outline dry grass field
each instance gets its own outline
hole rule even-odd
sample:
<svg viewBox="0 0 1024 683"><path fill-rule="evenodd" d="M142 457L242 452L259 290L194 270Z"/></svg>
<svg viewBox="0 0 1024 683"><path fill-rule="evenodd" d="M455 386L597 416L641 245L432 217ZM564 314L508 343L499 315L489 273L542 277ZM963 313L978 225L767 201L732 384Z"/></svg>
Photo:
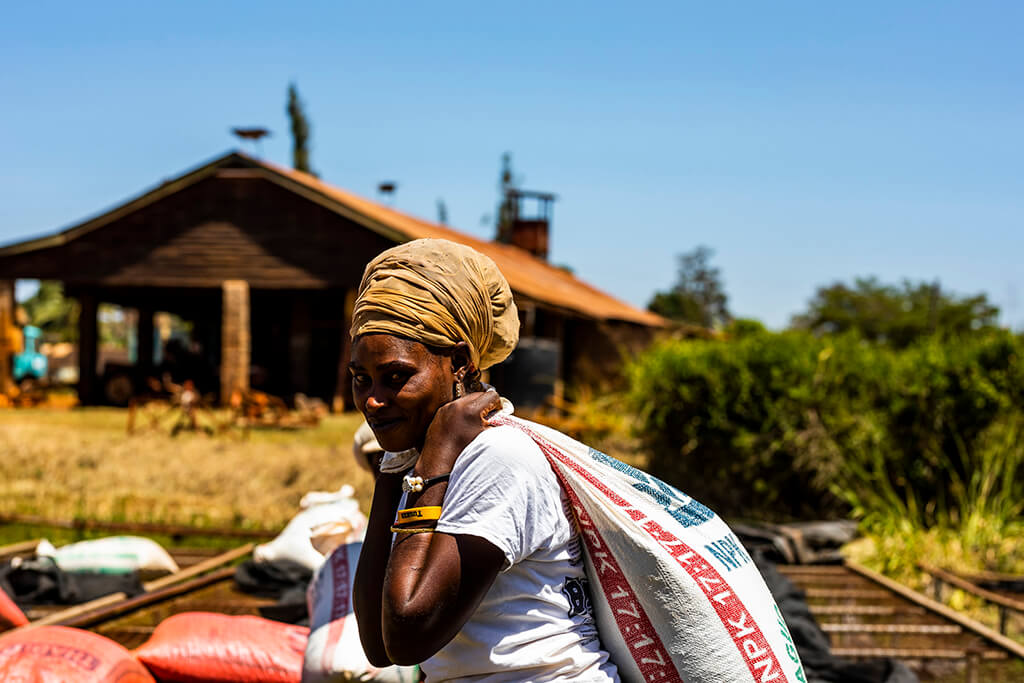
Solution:
<svg viewBox="0 0 1024 683"><path fill-rule="evenodd" d="M166 432L147 431L130 436L126 434L127 410L104 408L66 410L26 409L0 411L0 514L38 515L48 518L147 522L196 526L280 529L298 510L299 499L310 490L336 490L344 483L352 484L365 511L372 491L372 477L356 465L351 451L352 436L362 418L357 414L326 417L317 427L295 430L252 430L245 439L238 431L212 437L201 433L181 433L173 438Z"/></svg>

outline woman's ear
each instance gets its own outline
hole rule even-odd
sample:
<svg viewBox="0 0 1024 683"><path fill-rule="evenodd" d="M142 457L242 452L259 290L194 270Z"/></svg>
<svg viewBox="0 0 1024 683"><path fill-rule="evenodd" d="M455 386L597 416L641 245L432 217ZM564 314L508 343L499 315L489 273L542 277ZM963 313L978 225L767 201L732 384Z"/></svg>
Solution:
<svg viewBox="0 0 1024 683"><path fill-rule="evenodd" d="M475 370L471 360L468 343L461 341L451 348L451 353L452 369L456 376L460 381Z"/></svg>

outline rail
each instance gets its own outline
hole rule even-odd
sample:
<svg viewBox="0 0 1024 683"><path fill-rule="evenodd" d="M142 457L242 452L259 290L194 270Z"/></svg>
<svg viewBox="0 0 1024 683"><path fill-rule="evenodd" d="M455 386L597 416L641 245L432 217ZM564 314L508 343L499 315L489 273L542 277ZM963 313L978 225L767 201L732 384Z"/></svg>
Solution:
<svg viewBox="0 0 1024 683"><path fill-rule="evenodd" d="M923 562L918 564L919 568L933 578L934 599L941 603L944 584L949 584L995 605L998 609L999 633L1007 636L1009 616L1009 612L1014 611L1024 614L1024 601L1017 600L983 588L959 576L947 571Z"/></svg>
<svg viewBox="0 0 1024 683"><path fill-rule="evenodd" d="M81 531L109 531L148 535L162 535L176 538L195 537L209 537L263 540L267 540L274 537L279 531L248 529L224 528L204 528L154 523L101 521L76 518L68 520L54 519L28 515L0 515L0 525L19 525L48 527Z"/></svg>
<svg viewBox="0 0 1024 683"><path fill-rule="evenodd" d="M954 663L963 666L964 680L971 683L987 680L1004 667L1016 666L1011 657L1024 658L1024 646L932 599L854 562L836 565L778 565L779 571L803 590L811 613L832 642L831 654L846 659L895 658L917 667L928 661Z"/></svg>

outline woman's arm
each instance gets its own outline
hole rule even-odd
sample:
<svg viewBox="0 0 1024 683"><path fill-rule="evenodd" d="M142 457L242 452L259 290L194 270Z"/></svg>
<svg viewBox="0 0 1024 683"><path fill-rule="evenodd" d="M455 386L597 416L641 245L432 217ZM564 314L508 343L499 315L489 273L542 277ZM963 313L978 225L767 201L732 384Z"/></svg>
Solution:
<svg viewBox="0 0 1024 683"><path fill-rule="evenodd" d="M382 600L385 575L391 549L392 536L390 528L395 518L401 496L401 474L380 474L376 480L366 535L360 554L353 585L353 605L362 646L369 662L376 667L388 667L393 663L388 657L382 633Z"/></svg>
<svg viewBox="0 0 1024 683"><path fill-rule="evenodd" d="M383 585L382 626L383 643L389 659L396 664L416 664L431 657L454 637L476 609L502 567L505 558L503 552L486 540L471 535L453 535L438 532L400 535L391 553ZM485 429L484 417L500 405L496 394L489 392L469 395L445 405L438 412L430 426L416 470L418 475L426 479L450 473L459 453ZM442 482L428 487L419 494L409 494L408 507L442 505L448 483Z"/></svg>

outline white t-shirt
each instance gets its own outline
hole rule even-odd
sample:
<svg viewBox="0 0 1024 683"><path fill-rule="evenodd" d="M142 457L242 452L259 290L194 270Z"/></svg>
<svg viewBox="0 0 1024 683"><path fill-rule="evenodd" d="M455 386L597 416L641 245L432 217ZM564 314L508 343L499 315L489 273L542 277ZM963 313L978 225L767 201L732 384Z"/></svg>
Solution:
<svg viewBox="0 0 1024 683"><path fill-rule="evenodd" d="M437 529L446 533L472 535L485 539L504 552L506 563L478 608L454 639L421 666L429 683L448 681L475 681L491 683L571 681L575 683L617 683L617 671L599 642L584 571L581 541L572 519L567 499L543 453L527 435L505 425L486 429L459 455L452 472Z"/></svg>

